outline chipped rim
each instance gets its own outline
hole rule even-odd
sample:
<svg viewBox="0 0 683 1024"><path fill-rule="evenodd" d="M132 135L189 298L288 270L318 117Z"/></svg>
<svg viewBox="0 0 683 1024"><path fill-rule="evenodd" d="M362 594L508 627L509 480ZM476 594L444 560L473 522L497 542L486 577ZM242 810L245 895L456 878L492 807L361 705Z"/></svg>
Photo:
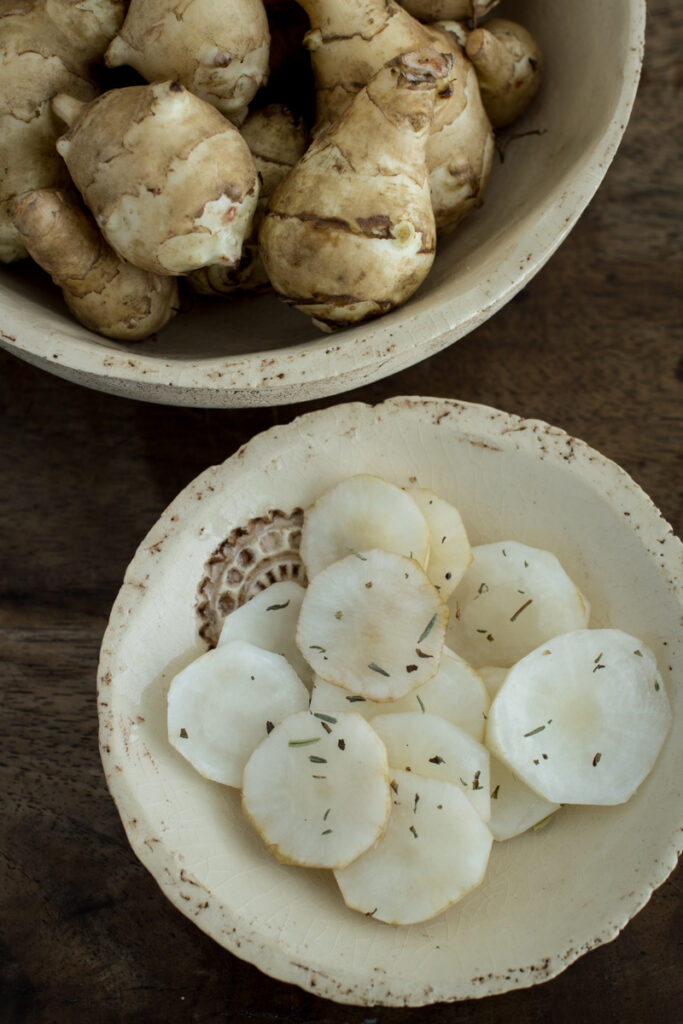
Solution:
<svg viewBox="0 0 683 1024"><path fill-rule="evenodd" d="M37 322L35 315L5 310L0 335L0 346L40 368L93 389L155 403L184 406L237 408L286 404L333 395L384 378L437 353L481 325L520 291L551 257L575 225L598 188L617 151L629 119L639 83L644 51L646 0L628 0L629 29L621 87L608 128L572 170L570 182L563 179L549 195L533 226L534 250L530 260L527 256L528 239L516 241L487 283L453 299L446 298L417 314L412 312L410 303L399 311L400 320L392 314L333 336L324 336L279 349L268 349L250 354L201 360L159 359L134 350L117 347L107 340L74 324L68 336Z"/></svg>
<svg viewBox="0 0 683 1024"><path fill-rule="evenodd" d="M361 981L338 966L324 970L295 960L280 944L260 934L255 922L245 922L211 894L149 830L145 839L145 811L134 785L121 768L111 745L117 723L111 703L117 636L134 614L143 597L135 581L154 569L154 550L185 530L186 510L204 490L213 490L219 472L235 473L250 462L262 465L273 441L288 438L294 443L317 433L323 436L341 435L359 417L403 416L438 426L446 419L446 430L474 445L530 454L539 459L549 459L596 490L617 512L624 515L659 572L663 586L683 609L683 545L647 494L619 465L564 431L539 420L522 418L490 407L448 399L401 396L372 407L364 403L349 403L302 415L285 426L275 426L253 438L220 466L210 467L189 484L166 509L136 551L116 600L102 643L97 682L101 756L109 790L117 806L132 849L176 908L227 950L271 976L337 1002L354 1005L419 1006L481 997L529 987L553 978L591 949L614 939L673 871L683 850L681 822L672 820L670 834L663 835L643 888L616 900L614 912L595 936L546 957L534 966L466 980L454 978L447 984L419 991L402 977ZM183 891L188 885L205 894L205 912L197 920Z"/></svg>

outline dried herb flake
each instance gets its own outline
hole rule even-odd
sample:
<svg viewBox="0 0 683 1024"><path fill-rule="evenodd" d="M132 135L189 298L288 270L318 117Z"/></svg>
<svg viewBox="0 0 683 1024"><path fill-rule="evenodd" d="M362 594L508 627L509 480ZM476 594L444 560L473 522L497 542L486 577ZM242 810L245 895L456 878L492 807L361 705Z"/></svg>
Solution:
<svg viewBox="0 0 683 1024"><path fill-rule="evenodd" d="M267 607L266 611L276 610L280 610L286 608L290 604L290 600L288 600L281 604L274 604Z"/></svg>
<svg viewBox="0 0 683 1024"><path fill-rule="evenodd" d="M288 742L288 746L293 747L300 747L310 745L316 743L320 741L320 736L311 738L296 740L291 740Z"/></svg>
<svg viewBox="0 0 683 1024"><path fill-rule="evenodd" d="M418 644L420 644L424 641L431 631L438 617L438 613L434 613L434 614L423 631L418 640Z"/></svg>

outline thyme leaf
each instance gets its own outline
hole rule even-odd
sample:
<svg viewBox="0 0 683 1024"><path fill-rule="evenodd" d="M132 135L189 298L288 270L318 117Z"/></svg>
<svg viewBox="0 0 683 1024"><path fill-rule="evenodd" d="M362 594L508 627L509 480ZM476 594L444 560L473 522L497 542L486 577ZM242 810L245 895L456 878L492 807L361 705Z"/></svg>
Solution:
<svg viewBox="0 0 683 1024"><path fill-rule="evenodd" d="M500 788L499 784L498 784L491 793L491 798L494 799L498 799L499 789Z"/></svg>
<svg viewBox="0 0 683 1024"><path fill-rule="evenodd" d="M332 724L337 724L337 719L333 717L323 713L314 713L314 717L315 717L325 722Z"/></svg>
<svg viewBox="0 0 683 1024"><path fill-rule="evenodd" d="M311 738L296 740L291 740L288 742L288 746L293 747L301 747L313 744L319 742L321 737L320 736Z"/></svg>
<svg viewBox="0 0 683 1024"><path fill-rule="evenodd" d="M544 730L546 726L542 725L522 735L526 738L537 734Z"/></svg>
<svg viewBox="0 0 683 1024"><path fill-rule="evenodd" d="M276 610L280 610L286 608L290 604L290 600L288 600L281 604L274 604L267 607L266 611Z"/></svg>
<svg viewBox="0 0 683 1024"><path fill-rule="evenodd" d="M318 764L327 763L327 759L319 756L313 755L309 755L309 761Z"/></svg>
<svg viewBox="0 0 683 1024"><path fill-rule="evenodd" d="M594 756L593 760L592 761L592 765L593 767L597 766L601 759L602 755L599 751Z"/></svg>
<svg viewBox="0 0 683 1024"><path fill-rule="evenodd" d="M357 695L350 695L345 698L348 702L352 703L357 702L364 702L367 700L363 696Z"/></svg>
<svg viewBox="0 0 683 1024"><path fill-rule="evenodd" d="M413 834L414 838L418 838L418 834L413 824L409 827L409 831Z"/></svg>
<svg viewBox="0 0 683 1024"><path fill-rule="evenodd" d="M416 698L419 705L422 713L425 713L425 707L423 702L419 694L416 694Z"/></svg>
<svg viewBox="0 0 683 1024"><path fill-rule="evenodd" d="M376 672L382 675L382 676L389 677L390 674L375 663L373 662L366 666L371 670Z"/></svg>

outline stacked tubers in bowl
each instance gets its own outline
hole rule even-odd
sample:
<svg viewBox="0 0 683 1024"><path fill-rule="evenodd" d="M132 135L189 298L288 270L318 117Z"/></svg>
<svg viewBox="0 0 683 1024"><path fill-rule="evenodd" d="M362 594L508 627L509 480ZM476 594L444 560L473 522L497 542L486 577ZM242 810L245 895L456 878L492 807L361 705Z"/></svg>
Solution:
<svg viewBox="0 0 683 1024"><path fill-rule="evenodd" d="M478 22L496 3L440 0L431 5L415 0L403 6L378 0L300 0L310 25L304 35L300 10L287 0L269 6L259 0L224 0L222 18L216 19L216 4L132 0L126 13L120 0L98 0L85 10L73 0L37 0L12 7L0 16L0 74L13 87L4 91L2 161L0 162L0 259L5 263L30 255L62 289L70 310L87 328L119 340L137 341L160 329L179 308L178 282L183 279L198 293L220 297L269 287L326 331L381 315L405 302L430 272L439 232L452 231L463 217L481 203L494 152L494 130L514 122L532 100L540 82L542 55L524 27L497 17ZM111 69L126 65L135 84L97 70L102 61ZM277 24L278 45L270 49L270 27ZM97 78L117 85L98 94Z"/></svg>

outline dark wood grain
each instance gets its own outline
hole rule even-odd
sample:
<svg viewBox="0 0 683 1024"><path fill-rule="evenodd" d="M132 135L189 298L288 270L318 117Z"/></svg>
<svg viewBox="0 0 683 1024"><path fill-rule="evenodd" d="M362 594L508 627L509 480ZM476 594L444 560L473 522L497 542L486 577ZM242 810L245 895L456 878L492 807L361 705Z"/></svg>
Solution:
<svg viewBox="0 0 683 1024"><path fill-rule="evenodd" d="M0 749L0 1021L16 1024L71 1024L183 1022L369 1024L524 1021L528 1024L683 1022L681 872L674 873L617 940L586 955L551 983L492 999L418 1010L357 1009L335 1005L268 978L223 951L171 907L130 851L104 782L97 747L95 680L99 644L114 597L137 544L175 494L207 465L224 460L254 433L308 410L351 398L374 402L398 393L460 397L547 420L577 435L625 467L680 532L682 501L683 263L681 249L681 99L683 26L680 5L652 0L645 68L633 116L622 146L594 201L557 254L516 299L469 337L417 366L341 398L297 407L231 412L152 407L81 389L0 353L2 442L0 448L0 623L2 643L2 745Z"/></svg>

